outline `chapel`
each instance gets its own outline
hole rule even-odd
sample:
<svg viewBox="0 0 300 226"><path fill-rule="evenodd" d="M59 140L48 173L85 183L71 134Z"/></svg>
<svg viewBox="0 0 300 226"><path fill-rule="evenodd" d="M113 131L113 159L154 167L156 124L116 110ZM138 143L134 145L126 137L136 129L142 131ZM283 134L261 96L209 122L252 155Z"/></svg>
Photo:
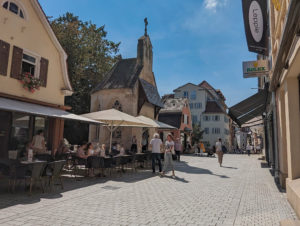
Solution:
<svg viewBox="0 0 300 226"><path fill-rule="evenodd" d="M99 111L114 108L125 113L135 116L143 115L152 119L157 119L159 111L164 105L158 92L155 79L155 76L152 69L153 65L153 57L152 46L149 35L147 33L147 20L145 17L145 32L143 36L138 39L137 48L137 57L119 60L106 75L102 81L96 86L91 95L91 112ZM126 149L130 149L132 137L136 136L137 140L138 150L140 152L142 139L148 143L154 132L154 129L138 128L123 128L121 127L113 133L113 143L117 143L123 145ZM96 126L90 126L89 140L109 144L109 131L104 127L97 128Z"/></svg>

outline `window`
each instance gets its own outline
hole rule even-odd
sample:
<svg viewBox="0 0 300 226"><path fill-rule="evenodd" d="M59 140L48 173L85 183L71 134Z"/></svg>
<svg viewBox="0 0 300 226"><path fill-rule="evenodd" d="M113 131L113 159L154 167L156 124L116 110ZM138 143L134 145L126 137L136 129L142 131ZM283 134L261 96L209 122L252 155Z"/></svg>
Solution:
<svg viewBox="0 0 300 226"><path fill-rule="evenodd" d="M1 6L4 8L15 14L21 16L19 17L24 18L24 13L22 9L16 4L13 2L7 1Z"/></svg>
<svg viewBox="0 0 300 226"><path fill-rule="evenodd" d="M183 97L185 98L189 98L189 92L188 91L184 91Z"/></svg>
<svg viewBox="0 0 300 226"><path fill-rule="evenodd" d="M220 121L220 116L218 115L214 115L213 117L212 115L212 120L215 121Z"/></svg>
<svg viewBox="0 0 300 226"><path fill-rule="evenodd" d="M212 128L212 134L220 134L220 128Z"/></svg>
<svg viewBox="0 0 300 226"><path fill-rule="evenodd" d="M35 77L39 78L39 65L40 57L36 56L32 56L34 55L28 53L25 51L23 52L22 67L22 74L24 73L28 73L34 76Z"/></svg>
<svg viewBox="0 0 300 226"><path fill-rule="evenodd" d="M205 128L204 131L205 134L209 134L209 128Z"/></svg>
<svg viewBox="0 0 300 226"><path fill-rule="evenodd" d="M196 100L196 92L194 89L192 92L191 90L190 99L192 100Z"/></svg>
<svg viewBox="0 0 300 226"><path fill-rule="evenodd" d="M203 115L203 120L206 121L210 121L210 116L205 115L204 117Z"/></svg>
<svg viewBox="0 0 300 226"><path fill-rule="evenodd" d="M229 122L229 120L227 116L225 114L224 117L224 122L227 123Z"/></svg>
<svg viewBox="0 0 300 226"><path fill-rule="evenodd" d="M122 111L122 106L118 100L117 99L112 107L113 108L122 112L123 110Z"/></svg>
<svg viewBox="0 0 300 226"><path fill-rule="evenodd" d="M184 116L184 122L182 123L187 124L188 124L188 117L185 113Z"/></svg>
<svg viewBox="0 0 300 226"><path fill-rule="evenodd" d="M229 135L229 130L228 129L224 129L224 133L225 135Z"/></svg>
<svg viewBox="0 0 300 226"><path fill-rule="evenodd" d="M193 103L191 103L189 105L191 110L192 108L193 110Z"/></svg>
<svg viewBox="0 0 300 226"><path fill-rule="evenodd" d="M21 150L26 144L29 140L30 128L30 116L20 113L13 113L12 125L11 130L10 140L9 147L10 150Z"/></svg>
<svg viewBox="0 0 300 226"><path fill-rule="evenodd" d="M113 133L112 136L114 139L121 139L122 137L122 133L121 128L116 129Z"/></svg>
<svg viewBox="0 0 300 226"><path fill-rule="evenodd" d="M196 109L201 109L202 107L202 103L195 103L194 105Z"/></svg>
<svg viewBox="0 0 300 226"><path fill-rule="evenodd" d="M192 115L192 123L195 124L196 124L198 120L197 115Z"/></svg>

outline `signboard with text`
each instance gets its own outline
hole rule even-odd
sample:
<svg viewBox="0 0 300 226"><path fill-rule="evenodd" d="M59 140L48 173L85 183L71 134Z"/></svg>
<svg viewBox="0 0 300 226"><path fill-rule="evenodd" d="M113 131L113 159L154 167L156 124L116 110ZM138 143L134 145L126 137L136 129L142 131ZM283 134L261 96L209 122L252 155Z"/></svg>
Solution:
<svg viewBox="0 0 300 226"><path fill-rule="evenodd" d="M269 67L268 60L260 60L256 61L249 61L243 62L243 77L246 78L257 77L267 75L269 71Z"/></svg>
<svg viewBox="0 0 300 226"><path fill-rule="evenodd" d="M268 25L267 4L267 0L242 0L243 10L244 24L247 42L249 51L252 52L267 56L268 54Z"/></svg>

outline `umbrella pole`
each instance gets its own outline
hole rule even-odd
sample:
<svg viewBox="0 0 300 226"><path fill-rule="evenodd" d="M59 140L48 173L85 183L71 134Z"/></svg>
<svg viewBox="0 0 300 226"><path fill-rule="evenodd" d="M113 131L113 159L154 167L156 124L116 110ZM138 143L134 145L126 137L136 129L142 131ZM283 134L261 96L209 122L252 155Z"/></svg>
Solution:
<svg viewBox="0 0 300 226"><path fill-rule="evenodd" d="M110 131L110 146L109 153L113 152L112 151L112 135L113 131L113 127L111 124Z"/></svg>

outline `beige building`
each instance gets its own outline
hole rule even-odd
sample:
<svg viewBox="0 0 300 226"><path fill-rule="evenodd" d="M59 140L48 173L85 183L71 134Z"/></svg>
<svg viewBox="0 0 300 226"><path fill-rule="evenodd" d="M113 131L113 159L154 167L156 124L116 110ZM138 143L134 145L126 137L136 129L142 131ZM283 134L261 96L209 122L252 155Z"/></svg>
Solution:
<svg viewBox="0 0 300 226"><path fill-rule="evenodd" d="M153 119L157 119L158 113L163 106L160 96L157 90L155 78L152 68L153 59L152 46L149 36L145 33L138 41L136 58L122 59L114 65L110 72L105 77L101 83L96 86L91 95L91 112L92 112L114 108L134 116L142 115ZM141 150L142 137L148 143L154 132L154 129L132 128L120 128L113 133L113 143L118 143L124 145L126 149L130 149L133 135L137 138L138 151ZM95 126L90 126L89 140L99 142L109 144L109 133L107 129L103 127L99 128Z"/></svg>
<svg viewBox="0 0 300 226"><path fill-rule="evenodd" d="M299 114L300 104L299 93L300 57L300 42L299 38L300 24L300 1L296 0L274 0L269 2L270 8L270 21L271 51L270 60L272 66L270 76L271 83L270 88L275 98L277 120L277 141L278 153L274 153L278 155L279 175L281 185L287 189L287 198L300 217L300 153L299 149L300 145L300 118Z"/></svg>
<svg viewBox="0 0 300 226"><path fill-rule="evenodd" d="M0 112L0 158L7 158L9 150L23 151L26 143L31 141L33 136L37 131L42 130L45 134L47 150L55 150L58 145L59 140L63 138L64 126L64 119L76 117L64 111L71 108L64 106L64 97L72 94L72 88L68 76L66 60L67 56L54 34L46 17L42 9L37 0L16 0L12 1L0 0ZM38 81L40 86L32 87L33 81ZM76 116L78 120L81 117Z"/></svg>

